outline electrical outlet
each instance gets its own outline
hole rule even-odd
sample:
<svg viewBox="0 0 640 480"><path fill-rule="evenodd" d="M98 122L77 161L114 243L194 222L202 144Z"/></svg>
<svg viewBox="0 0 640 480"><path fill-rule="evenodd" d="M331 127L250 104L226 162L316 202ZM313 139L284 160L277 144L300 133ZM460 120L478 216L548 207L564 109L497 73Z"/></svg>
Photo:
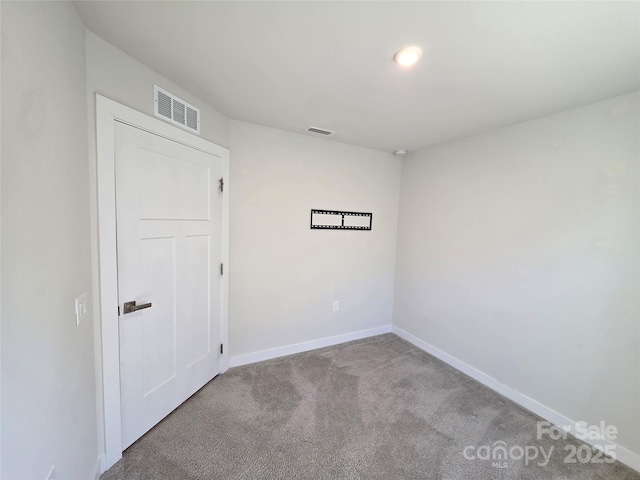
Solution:
<svg viewBox="0 0 640 480"><path fill-rule="evenodd" d="M45 480L55 480L55 465L52 465L50 470Z"/></svg>
<svg viewBox="0 0 640 480"><path fill-rule="evenodd" d="M333 301L333 312L338 312L339 310L339 301L335 300L337 301Z"/></svg>
<svg viewBox="0 0 640 480"><path fill-rule="evenodd" d="M87 312L87 295L88 294L84 293L75 299L75 307L76 321L78 326L83 321L86 316Z"/></svg>

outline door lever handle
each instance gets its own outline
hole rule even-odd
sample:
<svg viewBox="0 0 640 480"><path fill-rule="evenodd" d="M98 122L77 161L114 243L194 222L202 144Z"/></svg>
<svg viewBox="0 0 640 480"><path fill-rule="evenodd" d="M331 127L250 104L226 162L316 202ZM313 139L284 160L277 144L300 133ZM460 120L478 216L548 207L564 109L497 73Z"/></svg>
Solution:
<svg viewBox="0 0 640 480"><path fill-rule="evenodd" d="M148 303L139 305L136 305L136 301L130 301L132 302L127 302L123 304L124 310L124 314L132 313L133 312L144 309L152 307L152 303Z"/></svg>

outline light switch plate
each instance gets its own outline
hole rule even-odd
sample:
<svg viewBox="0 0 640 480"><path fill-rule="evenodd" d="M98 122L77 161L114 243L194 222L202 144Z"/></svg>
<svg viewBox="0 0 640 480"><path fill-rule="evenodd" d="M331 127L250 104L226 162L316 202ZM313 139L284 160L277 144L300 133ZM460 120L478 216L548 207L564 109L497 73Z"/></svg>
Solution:
<svg viewBox="0 0 640 480"><path fill-rule="evenodd" d="M88 294L84 293L77 298L76 297L75 303L75 307L76 321L78 326L83 321L86 316L87 312L87 295Z"/></svg>
<svg viewBox="0 0 640 480"><path fill-rule="evenodd" d="M335 300L337 301L333 301L333 312L338 312L339 310L339 301Z"/></svg>

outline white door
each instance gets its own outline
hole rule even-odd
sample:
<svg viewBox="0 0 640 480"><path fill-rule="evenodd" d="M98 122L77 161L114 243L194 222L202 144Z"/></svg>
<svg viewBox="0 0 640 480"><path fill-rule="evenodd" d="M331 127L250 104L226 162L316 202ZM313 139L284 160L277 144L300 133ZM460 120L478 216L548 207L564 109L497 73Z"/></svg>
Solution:
<svg viewBox="0 0 640 480"><path fill-rule="evenodd" d="M126 448L220 372L222 285L221 275L222 241L221 215L222 197L218 182L222 175L222 160L218 157L116 121L115 139L117 235L121 398L122 448ZM124 304L135 301L137 310L126 313Z"/></svg>

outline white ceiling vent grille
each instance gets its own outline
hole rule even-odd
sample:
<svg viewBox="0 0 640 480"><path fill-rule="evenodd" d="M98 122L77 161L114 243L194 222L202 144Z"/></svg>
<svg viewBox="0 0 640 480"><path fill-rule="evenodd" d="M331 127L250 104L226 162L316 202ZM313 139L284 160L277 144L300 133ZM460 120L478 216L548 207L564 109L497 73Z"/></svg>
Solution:
<svg viewBox="0 0 640 480"><path fill-rule="evenodd" d="M314 133L326 136L330 136L336 132L332 131L316 127L311 126L307 128L308 133L309 132Z"/></svg>
<svg viewBox="0 0 640 480"><path fill-rule="evenodd" d="M154 84L154 112L155 116L162 118L174 124L191 131L200 134L200 110L181 99Z"/></svg>

